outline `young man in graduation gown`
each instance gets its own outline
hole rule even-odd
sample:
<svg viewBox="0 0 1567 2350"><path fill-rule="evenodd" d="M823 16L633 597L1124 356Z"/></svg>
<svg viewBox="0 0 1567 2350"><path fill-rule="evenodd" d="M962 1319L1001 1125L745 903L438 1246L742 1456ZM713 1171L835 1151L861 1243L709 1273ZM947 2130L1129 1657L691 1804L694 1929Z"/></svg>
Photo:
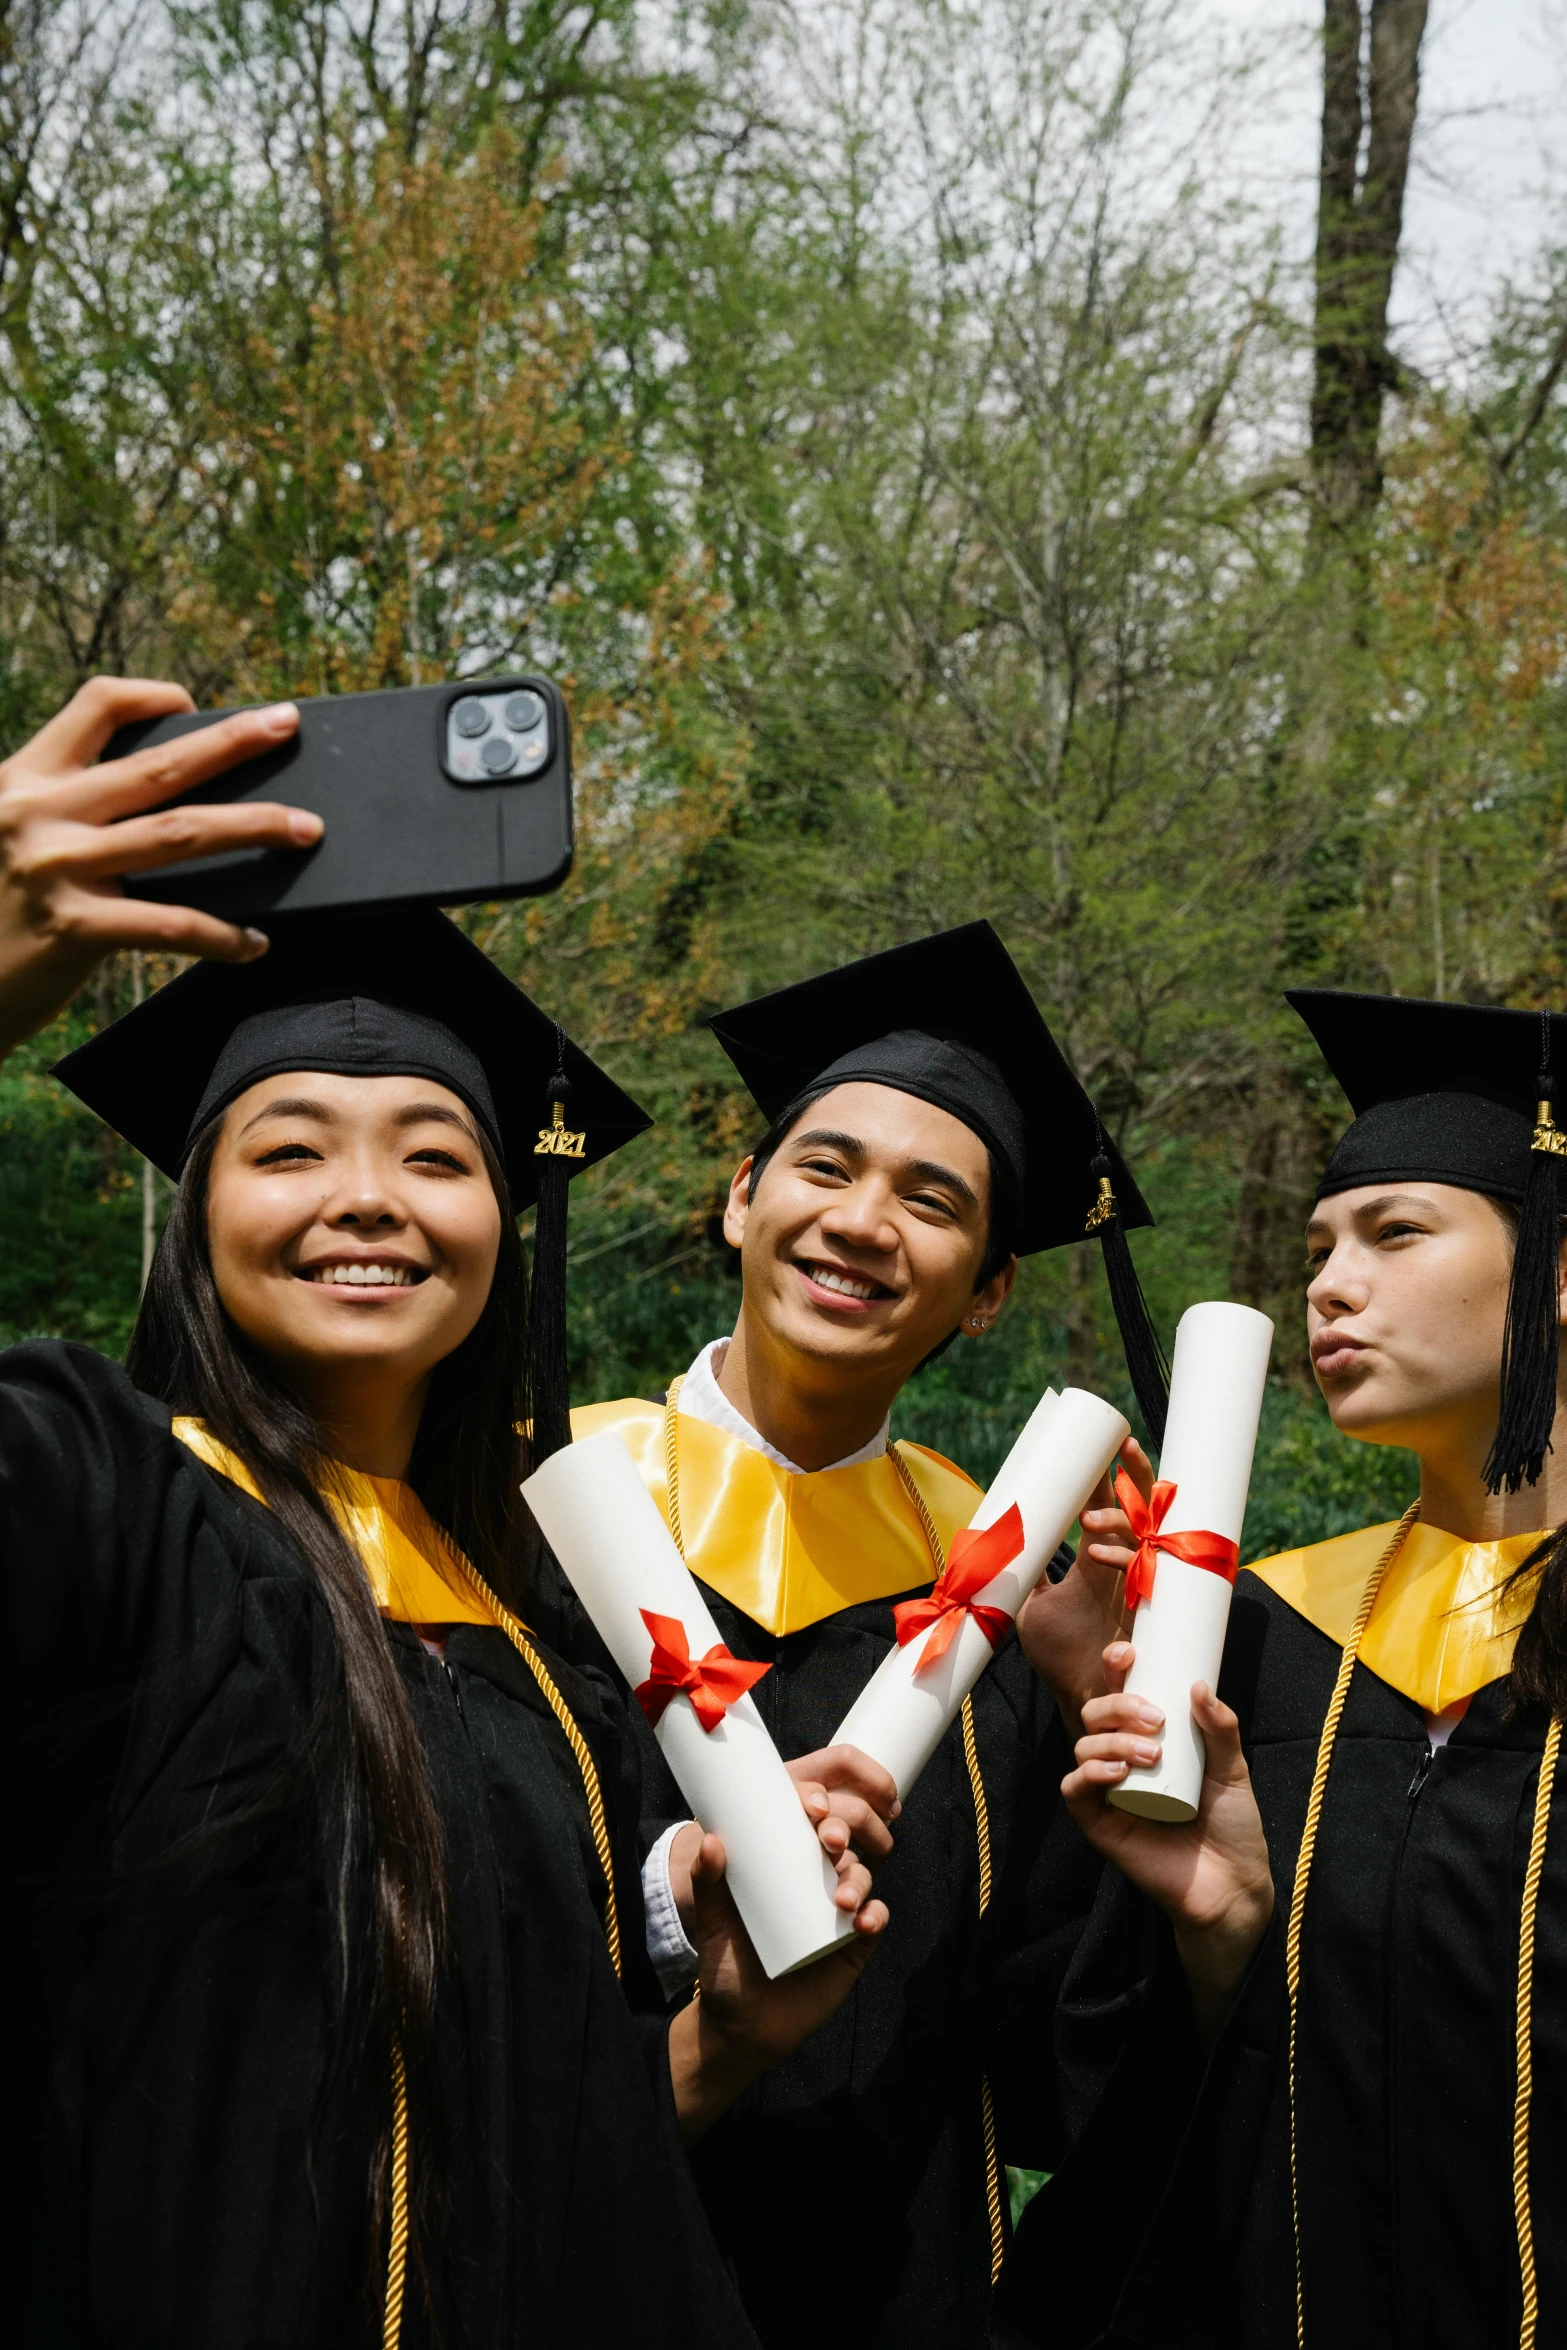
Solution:
<svg viewBox="0 0 1567 2350"><path fill-rule="evenodd" d="M824 1748L896 1638L895 1606L928 1591L980 1491L961 1469L920 1445L888 1442L888 1413L905 1379L958 1334L968 1343L996 1319L1022 1253L1111 1228L1122 1284L1131 1267L1118 1223L1151 1220L993 930L981 922L847 967L714 1019L713 1028L772 1125L733 1179L724 1230L742 1257L743 1299L734 1335L707 1346L662 1404L622 1401L575 1412L577 1436L616 1429L628 1443L734 1653L772 1667L752 1692L786 1757ZM1056 1801L1066 1744L1050 1740L1051 1705L1016 1641L1006 1643L895 1819L892 1858L873 1816L864 1842L896 1923L875 1973L823 2034L722 2125L698 2156L699 2183L755 2328L777 2350L818 2337L832 2287L797 2251L812 2212L838 2211L856 2246L860 2341L895 2350L980 2343L1006 2224L1004 2162L1029 2162L980 1915L1026 1914L1029 1864L1052 1820L1079 1846ZM672 1996L684 1996L694 1960L682 1929L696 1829L649 1738L646 1889L654 1957ZM1100 1528L1108 1540L1124 1522L1107 1508Z"/></svg>
<svg viewBox="0 0 1567 2350"><path fill-rule="evenodd" d="M1329 1162L1308 1231L1308 1321L1315 1375L1341 1431L1418 1454L1420 1498L1405 1518L1262 1561L1238 1577L1219 1693L1193 1692L1209 1758L1200 1818L1181 1828L1127 1817L1106 1800L1130 1763L1156 1751L1163 1726L1121 1691L1130 1649L1107 1649L1105 1693L1086 1704L1068 1801L1110 1868L1088 1932L1061 1986L1053 2024L1070 2098L1094 2118L1024 2219L997 2302L996 2339L1008 2348L1114 2343L1275 2350L1299 2343L1450 2350L1567 2341L1567 1819L1556 1755L1567 1698L1567 1539L1567 1416L1561 1396L1563 1137L1552 1116L1553 1074L1567 1068L1567 1019L1311 991L1292 995L1358 1115Z"/></svg>

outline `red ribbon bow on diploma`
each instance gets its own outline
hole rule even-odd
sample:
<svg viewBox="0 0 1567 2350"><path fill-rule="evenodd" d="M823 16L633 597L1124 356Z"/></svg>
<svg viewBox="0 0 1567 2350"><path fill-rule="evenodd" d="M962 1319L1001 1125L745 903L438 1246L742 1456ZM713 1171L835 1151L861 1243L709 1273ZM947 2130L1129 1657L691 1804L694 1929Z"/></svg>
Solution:
<svg viewBox="0 0 1567 2350"><path fill-rule="evenodd" d="M639 1610L653 1641L649 1678L633 1690L651 1725L656 1726L674 1695L685 1690L704 1731L711 1733L722 1720L725 1713L771 1668L770 1664L745 1662L734 1657L723 1643L715 1644L700 1661L690 1658L687 1630L679 1619Z"/></svg>
<svg viewBox="0 0 1567 2350"><path fill-rule="evenodd" d="M1015 1503L992 1526L980 1531L965 1529L954 1534L946 1568L927 1597L899 1604L893 1610L899 1646L906 1646L930 1626L930 1637L915 1669L917 1675L933 1667L949 1647L966 1613L974 1618L995 1650L1000 1650L1013 1619L1001 1608L975 1604L975 1595L1023 1551L1024 1531L1020 1510Z"/></svg>
<svg viewBox="0 0 1567 2350"><path fill-rule="evenodd" d="M1117 1469L1114 1492L1139 1542L1126 1578L1125 1599L1129 1611L1153 1594L1156 1559L1159 1552L1220 1576L1233 1584L1239 1566L1238 1545L1206 1530L1163 1534L1160 1530L1178 1489L1172 1481L1156 1481L1148 1504L1124 1469Z"/></svg>

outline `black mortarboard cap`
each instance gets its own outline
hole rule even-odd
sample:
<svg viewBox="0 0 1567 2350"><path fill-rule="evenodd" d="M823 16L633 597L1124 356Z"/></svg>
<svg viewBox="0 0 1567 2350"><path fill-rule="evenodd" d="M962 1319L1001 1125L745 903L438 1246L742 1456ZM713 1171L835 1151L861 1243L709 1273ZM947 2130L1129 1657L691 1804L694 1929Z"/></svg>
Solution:
<svg viewBox="0 0 1567 2350"><path fill-rule="evenodd" d="M839 1083L876 1082L931 1102L966 1124L987 1145L1009 1198L1004 1202L1011 1242L1019 1254L1035 1253L1097 1233L1104 1246L1113 1299L1137 1398L1156 1442L1162 1433L1167 1377L1131 1262L1124 1230L1152 1225L1153 1217L994 928L983 919L871 956L716 1015L708 1023L771 1125L789 1119Z"/></svg>
<svg viewBox="0 0 1567 2350"><path fill-rule="evenodd" d="M1552 1117L1556 1069L1567 1068L1567 1015L1323 990L1290 990L1286 999L1306 1023L1357 1116L1328 1160L1318 1198L1366 1185L1424 1180L1481 1192L1520 1205L1504 1347L1499 1425L1485 1475L1492 1491L1538 1481L1555 1419L1559 1358L1559 1248L1567 1139Z"/></svg>
<svg viewBox="0 0 1567 2350"><path fill-rule="evenodd" d="M650 1125L651 1119L445 916L434 909L275 920L269 953L247 966L200 964L182 974L55 1066L54 1075L164 1173L178 1178L195 1135L246 1087L287 1069L426 1077L455 1091L485 1127L502 1161L516 1211L537 1205L532 1312L537 1419L563 1423L565 1408L564 1290L565 1188L570 1176L611 1154Z"/></svg>
<svg viewBox="0 0 1567 2350"><path fill-rule="evenodd" d="M426 1076L455 1090L492 1134L518 1211L534 1204L543 1160L534 1154L549 1113L549 1085L562 1054L557 1024L511 981L443 913L422 910L275 921L270 952L243 967L204 962L189 969L58 1064L53 1073L162 1171L177 1179L194 1135L211 1115L249 1085L287 1068ZM574 1173L610 1155L652 1123L635 1102L567 1038L562 1065L571 1087L572 1126L586 1137Z"/></svg>

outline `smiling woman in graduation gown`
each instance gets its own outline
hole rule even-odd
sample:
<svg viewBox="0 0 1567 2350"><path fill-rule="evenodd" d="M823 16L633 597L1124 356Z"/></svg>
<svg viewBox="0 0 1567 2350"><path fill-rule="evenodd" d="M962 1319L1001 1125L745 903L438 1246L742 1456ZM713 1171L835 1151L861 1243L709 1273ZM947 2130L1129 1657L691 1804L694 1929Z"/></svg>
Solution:
<svg viewBox="0 0 1567 2350"><path fill-rule="evenodd" d="M238 2345L360 2340L384 2282L385 2229L372 2227L368 2188L391 2097L384 2048L350 2009L346 2047L334 1913L338 1888L320 1787L335 1666L318 1596L292 1547L222 1454L170 1432L168 1411L88 1350L33 1344L0 1359L0 1536L11 1571L19 1686L13 1719L13 1894L30 1914L12 2059L14 2111L27 2116L25 2340ZM415 2139L415 2166L439 2165L443 2211L429 2265L433 2311L411 2284L401 2338L502 2344L745 2339L679 2152L661 2013L636 1952L635 1756L617 1699L553 1659L534 1668L453 1576L407 1490L393 1497L420 1532L419 1574L383 1582L385 1627L427 1765L445 1846L461 1994L439 2000L427 2111L441 2115L440 2137ZM546 1691L545 1673L587 1748L610 1820L625 1986L606 1941L606 1873L578 1763ZM409 1611L446 1632L442 1657L423 1647Z"/></svg>
<svg viewBox="0 0 1567 2350"><path fill-rule="evenodd" d="M1276 2350L1297 2342L1449 2350L1567 2336L1567 1826L1555 1763L1567 1683L1567 1547L1541 1532L1567 1516L1567 1414L1559 1411L1559 1139L1551 1115L1529 1117L1560 1061L1567 1021L1541 1024L1539 1016L1314 993L1295 996L1359 1115L1328 1167L1310 1234L1313 1359L1336 1422L1347 1433L1409 1445L1421 1458L1421 1499L1409 1516L1261 1562L1238 1576L1217 1709L1198 1710L1210 1747L1204 1818L1189 1830L1130 1821L1103 1804L1143 1728L1110 1696L1089 1707L1072 1805L1114 1868L1062 1985L1053 2028L1062 2113L1092 2118L1023 2222L998 2302L996 2341L1012 2346L1129 2343ZM1209 1917L1186 1898L1198 1876Z"/></svg>
<svg viewBox="0 0 1567 2350"><path fill-rule="evenodd" d="M741 1249L745 1292L736 1338L707 1347L662 1405L630 1398L576 1412L578 1434L617 1430L628 1444L733 1652L771 1668L751 1692L786 1757L825 1747L896 1640L898 1603L927 1594L981 1491L959 1467L919 1444L889 1441L884 1414L923 1354L994 1319L1019 1252L1107 1231L1135 1292L1121 1224L1152 1221L997 935L978 922L856 963L717 1017L712 1025L771 1126L735 1179L726 1230ZM981 2344L1007 2225L1005 2165L1033 2159L1032 2113L997 1993L990 1924L1006 1919L1005 1939L1069 1946L1073 1871L1091 1892L1096 1873L1057 1797L1069 1753L1021 1644L1008 1638L905 1802L876 1875L895 1920L875 1965L827 2027L747 2094L693 2157L704 2197L758 2333L778 2350L812 2339L821 2287L793 2248L816 2210L852 2214L862 2300L859 2339L892 2350ZM645 1753L648 1910L669 1989L678 1996L690 1968L663 1858L685 1807L650 1739ZM808 1393L822 1422L815 1460L803 1467L738 1409L730 1395L738 1351L769 1366L771 1401L784 1412ZM884 1298L856 1318L814 1287L802 1309L794 1284L813 1265ZM1030 1899L1034 1869L1053 1826L1064 1847L1043 1919ZM974 1161L972 1192L985 1191L984 1212L944 1182L943 1169ZM1027 1984L1014 1967L1010 1995L1027 2005Z"/></svg>
<svg viewBox="0 0 1567 2350"><path fill-rule="evenodd" d="M70 1058L59 1074L179 1183L126 1370L81 1347L39 1342L0 1355L0 1541L12 1638L10 1865L22 1974L10 2057L25 2257L13 2292L27 2342L256 2350L301 2343L742 2345L751 2337L692 2187L682 2147L756 2068L729 2069L736 2018L758 2051L779 2005L750 1960L708 1855L700 2039L668 2021L644 1959L636 1861L637 1749L610 1684L545 1653L501 1594L524 1559L526 1289L511 1208L537 1191L538 1137L567 1093L584 1165L643 1128L644 1116L439 914L303 926L257 964L254 941L198 916L101 891L102 876L167 860L169 836L137 809L268 742L266 713L190 736L167 763L87 765L117 723L182 698L132 685L90 689L0 775L0 1040L44 1019L108 943L163 943L244 960L192 969ZM288 812L213 808L176 830L185 850L252 844ZM797 1978L789 2047L817 1985ZM334 1443L407 1461L349 1466Z"/></svg>

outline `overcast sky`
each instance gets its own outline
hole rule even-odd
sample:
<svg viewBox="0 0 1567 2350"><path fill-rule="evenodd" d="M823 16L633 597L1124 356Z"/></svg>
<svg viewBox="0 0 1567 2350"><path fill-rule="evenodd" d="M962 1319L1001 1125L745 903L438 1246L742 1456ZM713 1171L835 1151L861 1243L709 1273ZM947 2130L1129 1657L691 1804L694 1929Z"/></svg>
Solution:
<svg viewBox="0 0 1567 2350"><path fill-rule="evenodd" d="M1400 345L1414 361L1445 371L1480 330L1489 295L1503 275L1525 276L1545 240L1567 243L1567 0L1432 0L1423 56L1419 138L1406 211L1404 255L1393 300ZM1281 212L1304 223L1314 219L1320 107L1320 0L1190 0L1233 37L1263 41L1272 54L1267 115L1248 165L1276 182Z"/></svg>

